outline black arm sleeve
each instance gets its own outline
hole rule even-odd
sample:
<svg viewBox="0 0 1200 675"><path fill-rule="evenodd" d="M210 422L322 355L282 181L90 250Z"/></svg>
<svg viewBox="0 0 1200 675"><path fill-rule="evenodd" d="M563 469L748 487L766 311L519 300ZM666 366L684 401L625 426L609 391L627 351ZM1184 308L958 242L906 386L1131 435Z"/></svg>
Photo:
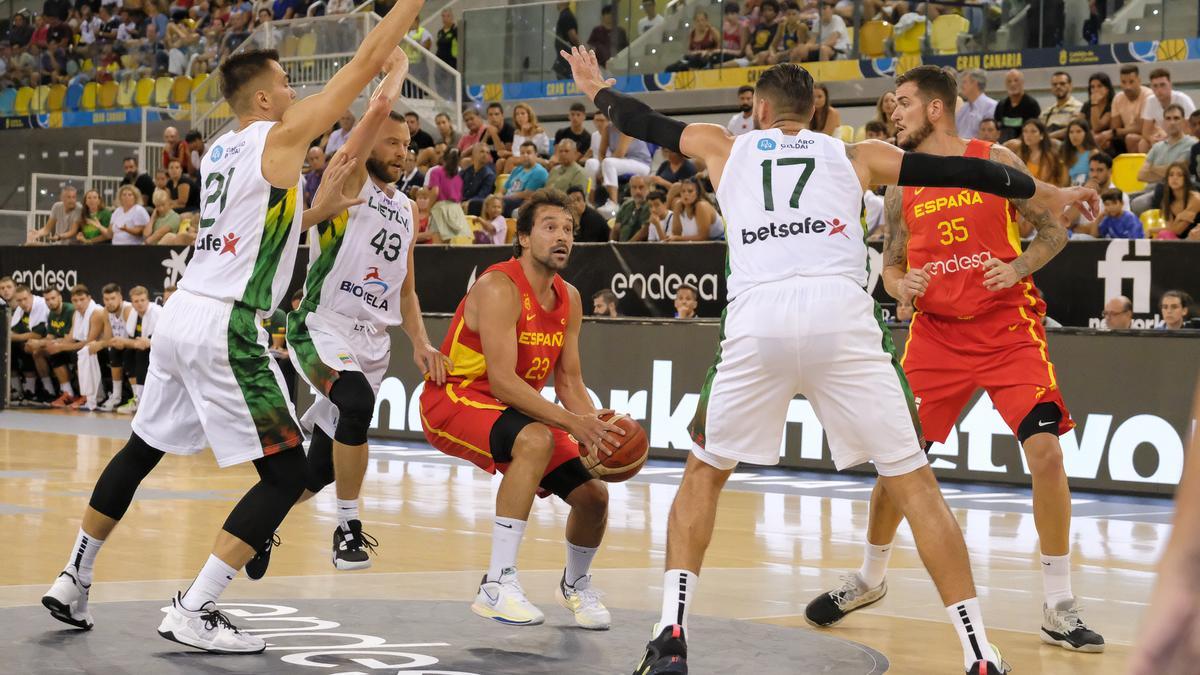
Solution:
<svg viewBox="0 0 1200 675"><path fill-rule="evenodd" d="M1032 197L1036 190L1036 183L1031 176L994 161L978 158L955 156L938 156L915 152L906 152L902 160L898 184L903 186L920 187L958 187L985 192L1009 199L1027 199Z"/></svg>
<svg viewBox="0 0 1200 675"><path fill-rule="evenodd" d="M683 122L665 116L655 111L648 105L611 87L605 87L595 96L594 103L622 133L640 140L656 144L679 153L681 135L687 125Z"/></svg>

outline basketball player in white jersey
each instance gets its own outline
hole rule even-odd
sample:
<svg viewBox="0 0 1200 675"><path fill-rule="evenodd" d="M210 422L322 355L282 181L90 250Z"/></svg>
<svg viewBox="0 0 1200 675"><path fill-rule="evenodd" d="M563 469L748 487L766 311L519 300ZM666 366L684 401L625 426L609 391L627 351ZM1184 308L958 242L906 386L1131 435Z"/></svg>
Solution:
<svg viewBox="0 0 1200 675"><path fill-rule="evenodd" d="M113 412L121 402L123 397L124 372L124 351L122 347L114 346L128 337L127 324L130 315L134 312L132 304L124 299L122 288L118 284L108 283L102 289L102 297L109 325L107 355L112 382L112 390L108 398L99 406L99 410L105 412Z"/></svg>
<svg viewBox="0 0 1200 675"><path fill-rule="evenodd" d="M804 129L813 112L813 78L797 64L781 64L764 71L757 83L753 110L759 129L734 137L721 125L680 123L611 88L589 50L577 47L564 56L571 63L576 84L623 133L705 161L727 219L729 304L718 357L705 383L692 427L694 444L670 516L661 621L635 674L687 673L685 636L687 619L705 549L711 537L719 493L738 461L776 465L790 400L799 393L808 399L827 433L834 462L839 469L874 461L881 481L909 520L920 552L962 642L965 668L973 675L1001 674L1002 661L987 640L961 531L945 503L919 442L913 402L876 304L867 292L867 252L859 217L863 190L871 184L954 185L1027 199L1059 214L1070 202L1099 199L1091 190L1059 190L991 161L924 156L873 140L853 145Z"/></svg>
<svg viewBox="0 0 1200 675"><path fill-rule="evenodd" d="M445 357L429 342L415 289L413 269L414 214L412 202L396 188L409 147L410 133L404 116L392 110L407 71L407 61L391 70L338 154L358 157L343 196L362 202L317 225L310 246L310 259L303 301L288 321L289 352L297 370L318 395L301 422L313 434L309 450L310 478L302 501L335 481L339 524L333 532L332 562L339 571L370 568L369 552L377 542L362 531L358 501L368 462L367 434L375 408L375 399L390 360L389 326L402 325L413 346L413 357L419 369L440 385L445 380Z"/></svg>
<svg viewBox="0 0 1200 675"><path fill-rule="evenodd" d="M114 456L98 480L66 567L42 601L56 619L86 629L93 625L86 604L96 553L125 513L139 484L166 453L190 455L210 445L220 467L252 461L260 478L229 514L207 561L190 587L173 598L157 631L162 637L214 653L257 653L266 649L262 638L237 630L214 603L236 574L261 550L303 491L307 469L300 432L280 371L267 351L268 339L259 318L279 306L291 278L302 224L318 222L348 206L339 191L320 191L311 213L302 214L300 170L311 141L327 130L384 65L419 11L421 0L400 0L363 41L356 55L338 70L319 93L298 102L276 52L253 50L230 56L220 66L222 93L237 118L237 128L212 141L201 165L201 211L195 253L176 292L165 306L156 332L147 381L129 442Z"/></svg>

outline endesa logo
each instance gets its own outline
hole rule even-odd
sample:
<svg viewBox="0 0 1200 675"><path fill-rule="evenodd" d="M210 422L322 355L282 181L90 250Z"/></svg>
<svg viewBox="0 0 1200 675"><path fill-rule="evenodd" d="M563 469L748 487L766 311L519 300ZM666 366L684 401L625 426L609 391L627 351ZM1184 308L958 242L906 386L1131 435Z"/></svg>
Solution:
<svg viewBox="0 0 1200 675"><path fill-rule="evenodd" d="M845 230L848 225L835 218L830 222L809 217L802 221L787 223L771 223L767 226L760 227L756 230L743 230L741 234L743 244L747 245L773 238L786 238L792 236L819 234L825 233L829 237L840 234L843 238L850 239Z"/></svg>
<svg viewBox="0 0 1200 675"><path fill-rule="evenodd" d="M931 262L929 268L929 273L935 276L939 274L949 274L972 269L981 268L985 262L993 257L990 252L984 251L969 256L965 255L962 256L952 257L947 260L939 260Z"/></svg>
<svg viewBox="0 0 1200 675"><path fill-rule="evenodd" d="M359 284L348 280L343 280L338 289L362 300L371 307L384 311L388 310L390 303L383 297L391 287L380 278L378 267L370 266Z"/></svg>
<svg viewBox="0 0 1200 675"><path fill-rule="evenodd" d="M218 255L231 254L236 257L237 253L237 247L240 237L234 233L227 233L223 236L218 236L210 233L196 240L195 245L195 251L219 251Z"/></svg>

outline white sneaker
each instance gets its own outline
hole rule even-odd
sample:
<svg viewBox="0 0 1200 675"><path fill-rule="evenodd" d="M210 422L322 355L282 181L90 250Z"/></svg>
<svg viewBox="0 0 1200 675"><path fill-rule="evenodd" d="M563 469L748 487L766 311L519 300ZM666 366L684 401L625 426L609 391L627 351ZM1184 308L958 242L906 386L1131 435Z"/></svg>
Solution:
<svg viewBox="0 0 1200 675"><path fill-rule="evenodd" d="M498 581L489 581L485 573L475 600L470 609L479 616L510 625L538 625L544 623L544 614L526 598L525 594L517 579L517 572L515 568L504 568Z"/></svg>
<svg viewBox="0 0 1200 675"><path fill-rule="evenodd" d="M121 397L114 392L99 406L98 410L105 412L113 412L121 402Z"/></svg>
<svg viewBox="0 0 1200 675"><path fill-rule="evenodd" d="M116 408L116 412L119 414L132 414L136 413L138 406L138 400L136 396L129 399L126 403Z"/></svg>
<svg viewBox="0 0 1200 675"><path fill-rule="evenodd" d="M264 651L265 643L262 639L242 632L232 625L226 616L217 610L215 603L209 601L198 611L187 610L181 603L181 594L177 593L169 607L164 608L165 615L158 629L158 633L166 639L216 654L256 654Z"/></svg>
<svg viewBox="0 0 1200 675"><path fill-rule="evenodd" d="M608 630L611 625L611 617L610 613L600 600L600 593L592 588L590 574L577 580L573 587L566 584L564 575L556 589L555 595L560 605L574 613L577 625L583 628L591 630Z"/></svg>
<svg viewBox="0 0 1200 675"><path fill-rule="evenodd" d="M52 616L60 621L85 630L89 630L95 625L88 609L88 600L90 585L83 585L71 572L63 571L56 579L52 586L42 598L42 603L50 612Z"/></svg>

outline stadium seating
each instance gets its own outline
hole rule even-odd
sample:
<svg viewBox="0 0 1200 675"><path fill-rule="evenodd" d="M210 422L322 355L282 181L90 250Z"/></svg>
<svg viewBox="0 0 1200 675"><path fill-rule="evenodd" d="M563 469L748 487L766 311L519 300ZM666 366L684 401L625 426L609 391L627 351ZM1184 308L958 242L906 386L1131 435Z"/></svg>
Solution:
<svg viewBox="0 0 1200 675"><path fill-rule="evenodd" d="M832 135L846 143L852 143L854 138L854 128L849 125L843 125L836 127Z"/></svg>
<svg viewBox="0 0 1200 675"><path fill-rule="evenodd" d="M86 111L95 110L98 104L100 85L95 82L90 82L84 85L80 104L80 108Z"/></svg>
<svg viewBox="0 0 1200 675"><path fill-rule="evenodd" d="M174 105L181 106L189 103L192 86L191 78L186 76L180 76L173 79L169 104Z"/></svg>
<svg viewBox="0 0 1200 675"><path fill-rule="evenodd" d="M132 106L134 103L134 99L137 87L137 80L130 78L124 80L119 84L117 95L113 104L103 107L112 107L115 105L123 108Z"/></svg>
<svg viewBox="0 0 1200 675"><path fill-rule="evenodd" d="M99 92L98 107L102 109L108 109L116 107L120 101L120 88L114 81L108 81L100 85ZM132 88L130 92L132 95Z"/></svg>
<svg viewBox="0 0 1200 675"><path fill-rule="evenodd" d="M953 14L943 14L934 20L930 28L930 44L932 49L936 54L943 55L956 54L958 50L958 36L968 33L970 25L968 20L961 15Z"/></svg>
<svg viewBox="0 0 1200 675"><path fill-rule="evenodd" d="M1137 179L1137 175L1146 159L1146 155L1142 153L1123 153L1113 159L1112 176L1112 182L1119 189L1128 194L1142 191L1147 187L1145 183Z"/></svg>
<svg viewBox="0 0 1200 675"><path fill-rule="evenodd" d="M81 102L84 87L80 84L76 83L67 87L63 105L65 111L75 111L79 110Z"/></svg>
<svg viewBox="0 0 1200 675"><path fill-rule="evenodd" d="M870 21L863 24L860 35L860 48L862 56L868 58L877 58L886 56L886 41L893 36L893 26L885 21Z"/></svg>
<svg viewBox="0 0 1200 675"><path fill-rule="evenodd" d="M925 22L919 22L904 32L894 35L893 47L896 53L900 55L917 55L921 53L922 49L922 43L924 39L926 26Z"/></svg>
<svg viewBox="0 0 1200 675"><path fill-rule="evenodd" d="M154 82L154 94L152 98L152 102L154 106L163 107L170 105L170 100L174 82L173 78L167 77L158 77Z"/></svg>
<svg viewBox="0 0 1200 675"><path fill-rule="evenodd" d="M30 115L31 105L34 95L34 90L30 87L21 87L17 92L14 101L14 110L17 115Z"/></svg>
<svg viewBox="0 0 1200 675"><path fill-rule="evenodd" d="M1149 209L1140 215L1140 220L1143 226L1144 233L1147 238L1152 238L1161 230L1165 227L1165 222L1160 209Z"/></svg>
<svg viewBox="0 0 1200 675"><path fill-rule="evenodd" d="M14 105L17 93L15 89L9 88L0 93L0 116L10 116L15 114Z"/></svg>
<svg viewBox="0 0 1200 675"><path fill-rule="evenodd" d="M155 81L150 78L143 78L137 81L134 97L134 101L138 107L146 107L150 105L155 93Z"/></svg>

